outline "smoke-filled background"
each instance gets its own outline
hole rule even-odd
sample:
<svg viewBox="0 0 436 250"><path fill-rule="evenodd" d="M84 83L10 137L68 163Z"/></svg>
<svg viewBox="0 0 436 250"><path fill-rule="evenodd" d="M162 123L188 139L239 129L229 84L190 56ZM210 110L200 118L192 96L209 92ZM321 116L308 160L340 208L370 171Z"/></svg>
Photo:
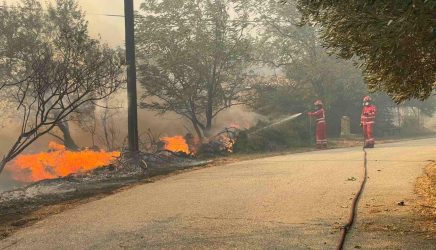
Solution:
<svg viewBox="0 0 436 250"><path fill-rule="evenodd" d="M313 45L315 57L292 61L285 62L284 65L289 65L279 70L281 75L273 84L268 77L253 86L253 100L244 106L234 106L215 117L211 133L216 133L226 127L235 125L244 128L252 127L267 117L273 120L278 119L313 108L312 104L315 99L322 98L326 105L329 137L338 137L340 133L340 118L344 115L351 117L351 129L353 134L360 134L359 121L362 97L368 93L361 71L355 68L352 62L335 58L327 55L316 39L316 35L313 29L289 27L294 31ZM123 15L124 2L120 0L78 0L81 9L86 12L86 18L89 23L89 31L92 37L101 39L105 43L114 48L124 46L124 18L110 15ZM375 96L375 102L379 109L376 136L390 135L399 127L403 127L407 131L414 131L423 127L436 129L436 121L429 117L435 105L424 106L417 102L408 104L400 111L388 97L380 94ZM181 135L189 133L195 134L191 123L173 112L167 112L163 116L149 110L139 109L139 134L152 133L155 137ZM275 131L256 141L249 141L241 147L247 149L256 144L256 150L273 150L276 146L275 142L281 146L307 146L311 133L307 117L301 116L294 126L285 127L280 131ZM114 134L118 149L125 144L127 132L127 95L124 89L111 98L108 109L96 108L95 116L101 118L107 111L108 117L107 121ZM19 124L14 116L14 111L10 110L10 114L2 114L0 125L0 155L6 152L19 133ZM70 128L72 136L79 147L91 147L93 143L92 137L85 127L71 121ZM256 35L272 38L276 46L284 44L282 53L298 53L300 49L288 51L285 45L297 42L277 36L272 29ZM45 151L49 142L57 139L51 135L45 135L24 151L30 153ZM258 56L265 61L277 57L277 52L264 44L252 50L259 51ZM11 180L7 170L0 175L0 191L10 189L19 184ZM263 68L254 73L267 75L275 72L269 68ZM94 138L94 143L101 148L105 148L102 138ZM142 0L135 0L135 8L137 11ZM408 119L416 116L418 111L418 128L414 120ZM97 124L97 131L101 134L101 124ZM142 86L139 86L139 98L143 92ZM421 114L421 110L431 110L426 114ZM19 1L7 0L6 3L14 3ZM280 77L287 79L280 82Z"/></svg>
<svg viewBox="0 0 436 250"><path fill-rule="evenodd" d="M120 47L124 46L124 17L108 16L109 15L124 15L124 2L119 0L78 0L79 5L86 14L86 18L89 23L89 31L92 37L101 39L105 43L112 47ZM190 123L174 113L169 113L162 115L157 115L155 112L138 109L139 117L139 133L141 134L150 131L156 136L165 136L184 135L189 132L193 132ZM118 144L124 144L127 134L127 104L126 100L127 94L125 90L121 90L112 99L110 104L112 116L110 120L111 125L116 131ZM260 116L241 107L236 107L222 113L215 120L214 131L217 131L229 125L234 123L235 119L243 126L248 124L253 126ZM5 115L2 113L2 121L0 125L0 156L8 150L19 134L20 128L20 123L15 120L12 113L7 116L11 119L5 119ZM73 123L69 123L72 136L77 144L82 147L90 147L92 143L90 135L82 128ZM29 147L25 152L32 153L40 152L48 149L48 143L57 139L50 135L45 135ZM12 180L9 171L4 171L0 177L0 192L9 189L19 186L21 184ZM141 0L135 0L135 9L138 10ZM96 144L104 148L100 139L96 137ZM6 4L12 4L20 2L13 0L7 0ZM97 108L96 116L101 116L103 111Z"/></svg>
<svg viewBox="0 0 436 250"><path fill-rule="evenodd" d="M101 37L102 40L112 46L123 46L124 42L124 20L122 17L104 16L107 15L124 15L124 1L116 0L78 0L78 2L83 11L87 13L86 17L89 22L89 29L92 36L97 37ZM20 2L15 0L6 0L6 4L12 4ZM139 9L140 0L135 0L135 10ZM52 3L55 1L51 0L47 1Z"/></svg>

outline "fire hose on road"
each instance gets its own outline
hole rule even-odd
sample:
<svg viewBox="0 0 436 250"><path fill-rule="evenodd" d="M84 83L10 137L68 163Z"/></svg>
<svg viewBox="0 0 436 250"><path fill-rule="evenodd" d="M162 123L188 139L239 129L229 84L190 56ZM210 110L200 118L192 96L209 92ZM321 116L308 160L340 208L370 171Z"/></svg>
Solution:
<svg viewBox="0 0 436 250"><path fill-rule="evenodd" d="M340 239L338 245L336 249L341 250L343 249L348 232L352 229L357 213L358 205L359 201L364 190L367 179L367 151L363 147L363 177L359 189L356 193L353 199L349 217L346 224L341 227L340 234ZM258 132L292 120L302 115L303 113L298 113L290 116L259 129L250 134L255 134ZM309 129L311 130L312 125L309 119Z"/></svg>
<svg viewBox="0 0 436 250"><path fill-rule="evenodd" d="M344 246L346 238L348 233L351 229L354 223L357 213L357 212L359 201L364 190L367 179L367 152L364 147L363 150L363 178L360 184L360 187L358 191L355 195L352 202L352 206L351 209L347 223L343 226L341 228L341 232L340 239L338 245L336 249L338 250L342 250Z"/></svg>
<svg viewBox="0 0 436 250"><path fill-rule="evenodd" d="M336 249L341 250L343 249L348 232L352 229L357 213L359 201L364 190L367 179L367 151L363 147L363 177L359 189L356 193L353 199L349 217L346 224L341 227L340 234L340 239ZM259 129L250 134L255 134L258 132L292 120L302 115L303 113L298 113L290 116ZM309 129L311 130L312 125L309 119Z"/></svg>

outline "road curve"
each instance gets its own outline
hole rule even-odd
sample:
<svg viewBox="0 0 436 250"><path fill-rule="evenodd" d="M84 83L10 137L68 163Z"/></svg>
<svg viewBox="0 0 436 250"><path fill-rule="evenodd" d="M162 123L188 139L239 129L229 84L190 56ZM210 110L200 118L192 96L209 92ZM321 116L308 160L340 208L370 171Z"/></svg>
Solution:
<svg viewBox="0 0 436 250"><path fill-rule="evenodd" d="M0 249L220 249L334 249L339 237L339 226L345 223L350 209L351 199L358 188L362 170L363 156L361 148L347 148L288 155L252 160L198 170L177 175L152 183L139 186L75 208L47 218L0 241ZM411 231L400 238L371 226L392 222L385 217L400 218L410 212L408 206L397 208L397 200L413 201L413 182L422 172L427 160L436 160L436 138L380 145L369 151L369 177L366 190L360 204L358 221L347 241L347 249L358 247L366 249L435 249L436 242L431 240L424 241ZM382 212L372 213L376 207ZM369 219L372 224L367 225Z"/></svg>

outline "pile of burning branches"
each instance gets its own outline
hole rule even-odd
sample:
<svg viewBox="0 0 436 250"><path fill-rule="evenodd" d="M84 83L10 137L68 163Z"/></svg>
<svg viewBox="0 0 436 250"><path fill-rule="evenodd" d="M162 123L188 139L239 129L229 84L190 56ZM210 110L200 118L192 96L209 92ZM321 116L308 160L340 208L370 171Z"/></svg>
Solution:
<svg viewBox="0 0 436 250"><path fill-rule="evenodd" d="M200 139L196 138L192 133L188 133L184 136L178 135L180 136L167 137L155 136L149 129L142 137L141 146L147 154L147 156L153 158L166 157L169 155L180 157L193 158L207 156L220 155L233 152L233 146L241 129L235 126L232 126L224 129L212 137Z"/></svg>
<svg viewBox="0 0 436 250"><path fill-rule="evenodd" d="M198 159L205 157L226 154L233 151L233 146L240 131L238 127L230 127L201 142L189 133L184 136L163 137L155 136L149 130L143 138L141 145L142 151L135 159L126 151L118 151L108 152L95 148L90 149L86 148L76 151L70 151L63 146L54 142L50 142L48 151L35 154L21 154L7 169L13 178L24 183L31 184L22 188L0 194L0 201L4 204L18 200L32 199L51 196L66 198L73 198L84 193L91 194L100 192L104 190L121 187L139 180L184 169L208 164L210 161Z"/></svg>
<svg viewBox="0 0 436 250"><path fill-rule="evenodd" d="M215 155L220 155L233 152L233 146L235 143L241 130L237 127L230 127L226 128L214 136L208 139L203 143L199 146L198 150L199 154L208 156Z"/></svg>

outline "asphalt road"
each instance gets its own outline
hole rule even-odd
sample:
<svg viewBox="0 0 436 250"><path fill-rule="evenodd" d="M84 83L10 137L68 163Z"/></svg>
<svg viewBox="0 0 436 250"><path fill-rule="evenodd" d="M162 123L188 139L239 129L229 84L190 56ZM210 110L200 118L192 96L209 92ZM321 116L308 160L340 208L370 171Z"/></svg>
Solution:
<svg viewBox="0 0 436 250"><path fill-rule="evenodd" d="M50 217L18 232L12 236L0 242L0 249L195 249L334 249L339 238L339 226L345 223L350 209L351 199L358 188L362 172L363 156L361 148L347 148L273 157L240 162L224 166L208 168L176 175L156 182L139 186L75 208ZM413 186L416 178L421 174L427 160L436 160L436 138L380 145L368 152L369 179L359 207L359 215L356 225L347 241L346 249L436 249L436 241L414 231L412 226L414 219L410 210L414 201ZM406 201L406 206L398 206L397 201Z"/></svg>

